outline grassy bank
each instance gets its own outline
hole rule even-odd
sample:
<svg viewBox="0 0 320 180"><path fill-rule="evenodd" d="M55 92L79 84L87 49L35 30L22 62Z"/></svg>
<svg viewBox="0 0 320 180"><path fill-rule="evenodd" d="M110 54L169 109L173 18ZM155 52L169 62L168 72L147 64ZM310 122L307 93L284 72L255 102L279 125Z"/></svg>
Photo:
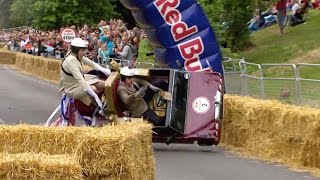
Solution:
<svg viewBox="0 0 320 180"><path fill-rule="evenodd" d="M285 63L310 62L315 63L320 62L320 56L316 57L306 57L306 54L313 51L320 51L320 10L314 10L310 12L310 16L307 20L306 24L302 24L294 27L288 26L286 27L285 32L282 36L280 36L278 25L274 25L263 30L256 32L252 34L252 41L254 46L247 50L239 53L240 56L245 57L247 61L257 63Z"/></svg>
<svg viewBox="0 0 320 180"><path fill-rule="evenodd" d="M279 29L277 25L272 26L256 32L252 33L252 42L253 46L241 52L233 54L226 49L222 49L223 56L229 56L237 58L245 57L246 61L260 64L265 63L289 63L293 64L302 63L320 63L320 10L311 10L306 23L293 27L287 26L284 34L280 37ZM145 54L152 51L152 48L145 39L140 42L139 57L139 61L148 62L154 62L154 56L148 57ZM263 72L267 76L291 76L288 68L271 68ZM320 68L305 68L300 73L306 78L320 78ZM252 69L253 73L256 70Z"/></svg>

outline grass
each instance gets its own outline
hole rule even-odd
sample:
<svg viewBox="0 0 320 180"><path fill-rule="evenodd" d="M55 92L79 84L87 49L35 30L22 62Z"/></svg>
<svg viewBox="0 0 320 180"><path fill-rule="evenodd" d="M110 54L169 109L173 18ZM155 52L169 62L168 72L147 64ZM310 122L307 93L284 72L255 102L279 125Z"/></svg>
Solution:
<svg viewBox="0 0 320 180"><path fill-rule="evenodd" d="M291 60L299 57L310 51L317 49L320 51L320 10L312 10L306 24L302 24L294 27L288 26L286 27L285 32L281 37L280 35L278 25L274 25L263 30L256 32L252 33L252 41L254 46L247 50L242 52L239 52L240 56L245 57L247 61L260 64L263 63L285 63ZM320 56L313 61L316 62L320 62Z"/></svg>
<svg viewBox="0 0 320 180"><path fill-rule="evenodd" d="M150 52L153 52L153 49L146 39L142 39L140 42L139 47L139 53L138 60L141 62L155 63L155 59L154 56L149 56L149 58L146 54Z"/></svg>
<svg viewBox="0 0 320 180"><path fill-rule="evenodd" d="M302 24L295 27L286 26L285 33L281 36L277 24L257 32L252 33L252 40L253 46L246 50L241 52L237 52L237 56L234 56L235 58L244 57L247 62L259 64L273 63L282 64L312 63L311 64L320 63L320 10L312 10L306 24ZM290 104L302 104L314 107L320 107L320 86L320 82L313 82L305 80L297 81L293 80L289 80L264 79L263 92L261 88L261 82L259 79L243 78L244 83L235 83L229 80L231 79L240 80L232 77L226 79L226 83L234 92L242 91L243 94L247 94L258 98L262 97L268 99L277 99ZM295 76L292 67L288 66L274 67L263 66L263 73L264 77L283 78L294 78ZM301 78L308 79L316 79L320 80L320 66L303 66L299 66L299 74ZM256 77L259 77L258 69L256 66L250 65L247 69L247 73ZM283 98L281 95L283 91L287 91L291 94ZM299 85L300 89L296 89L296 83L300 83ZM241 87L241 90L235 89ZM227 66L232 67L232 65Z"/></svg>

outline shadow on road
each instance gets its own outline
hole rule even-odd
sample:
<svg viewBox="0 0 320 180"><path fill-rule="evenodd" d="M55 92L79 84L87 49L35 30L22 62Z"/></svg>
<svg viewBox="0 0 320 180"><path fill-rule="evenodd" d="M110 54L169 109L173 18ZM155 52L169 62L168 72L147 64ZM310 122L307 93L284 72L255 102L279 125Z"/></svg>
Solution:
<svg viewBox="0 0 320 180"><path fill-rule="evenodd" d="M165 144L155 143L154 142L153 147L156 152L198 152L205 153L203 152L212 153L219 153L223 152L223 149L221 147L215 146L200 146L196 144L190 144L186 145L182 144L173 144L167 145Z"/></svg>

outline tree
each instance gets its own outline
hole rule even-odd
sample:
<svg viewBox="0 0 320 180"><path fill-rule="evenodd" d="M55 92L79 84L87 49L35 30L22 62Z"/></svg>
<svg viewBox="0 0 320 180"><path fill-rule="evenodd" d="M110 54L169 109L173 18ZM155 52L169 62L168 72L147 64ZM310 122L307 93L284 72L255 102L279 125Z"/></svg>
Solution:
<svg viewBox="0 0 320 180"><path fill-rule="evenodd" d="M247 27L247 23L250 19L251 18L254 7L252 5L252 0L243 0L239 1L229 0L224 0L223 3L224 14L223 15L225 21L227 25L226 33L226 37L228 45L231 49L234 52L238 50L240 50L246 47L250 42L250 33Z"/></svg>
<svg viewBox="0 0 320 180"><path fill-rule="evenodd" d="M227 47L226 36L226 30L223 24L222 15L223 17L223 0L200 0L200 3L201 5L204 9L206 13L210 23L215 32L217 39L221 46L226 47Z"/></svg>
<svg viewBox="0 0 320 180"><path fill-rule="evenodd" d="M251 17L252 11L253 0L243 0L239 1L231 0L200 0L201 5L203 6L207 14L211 24L217 35L219 43L224 47L228 47L234 52L243 48L250 43L250 32L248 31L247 24Z"/></svg>
<svg viewBox="0 0 320 180"><path fill-rule="evenodd" d="M10 8L10 15L11 25L14 26L30 26L32 23L32 18L31 14L32 10L30 7L38 0L13 0L13 2Z"/></svg>
<svg viewBox="0 0 320 180"><path fill-rule="evenodd" d="M7 28L11 27L10 18L10 8L13 2L13 0L0 0L0 27L1 29L6 28Z"/></svg>
<svg viewBox="0 0 320 180"><path fill-rule="evenodd" d="M33 27L44 29L52 29L59 28L63 26L78 25L88 24L89 25L97 24L100 19L109 19L113 17L118 14L115 10L115 2L118 0L103 0L97 1L75 0L13 0L13 3L11 7L11 18L10 18L14 25L18 26L31 25L31 23Z"/></svg>

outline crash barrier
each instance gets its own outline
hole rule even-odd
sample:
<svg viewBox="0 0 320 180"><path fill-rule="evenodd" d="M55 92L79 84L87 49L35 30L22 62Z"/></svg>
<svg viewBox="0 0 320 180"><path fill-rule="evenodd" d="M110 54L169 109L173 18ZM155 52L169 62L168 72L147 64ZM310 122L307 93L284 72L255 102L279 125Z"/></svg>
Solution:
<svg viewBox="0 0 320 180"><path fill-rule="evenodd" d="M22 30L27 29L32 27L24 26L19 26L21 27L17 27L5 29L1 29L1 32L8 33L6 32L11 32L19 30L19 31Z"/></svg>
<svg viewBox="0 0 320 180"><path fill-rule="evenodd" d="M57 179L82 179L82 169L80 163L74 158L70 155L49 155L41 153L22 153L18 154L0 153L0 179Z"/></svg>
<svg viewBox="0 0 320 180"><path fill-rule="evenodd" d="M278 101L272 100L261 100L248 97L232 95L226 95L224 99L224 115L222 135L222 143L227 147L235 148L247 154L266 160L284 163L294 167L305 169L310 169L318 175L320 175L320 155L319 151L320 145L320 110L312 108L294 106L294 105L283 104Z"/></svg>
<svg viewBox="0 0 320 180"><path fill-rule="evenodd" d="M16 55L17 54L9 51L8 51L0 50L0 64L15 64Z"/></svg>
<svg viewBox="0 0 320 180"><path fill-rule="evenodd" d="M60 174L54 174L59 172L67 166L71 167L63 173L69 173L69 176L75 176L69 179L76 179L79 177L78 162L81 167L81 172L90 179L122 179L147 180L154 179L155 168L155 163L152 146L152 125L141 122L130 122L113 126L112 125L99 128L85 127L71 127L65 128L24 125L10 126L0 126L0 152L5 153L1 156L0 164L3 162L5 170L0 172L4 176L10 176L14 172L13 177L20 177L24 172L14 168L19 165L30 173L36 176L39 171L41 176L50 167L51 171L46 177L41 179L50 179L49 175L53 174L52 178ZM11 166L7 166L9 162L16 160ZM67 156L64 161L62 160L63 156ZM22 158L30 155L26 160ZM32 167L37 168L32 171ZM56 161L50 161L56 158Z"/></svg>
<svg viewBox="0 0 320 180"><path fill-rule="evenodd" d="M320 78L313 76L305 72L314 72L320 70L320 64L307 64L303 63L295 64L258 64L246 62L244 59L237 59L225 58L223 62L224 66L225 76L226 90L228 94L250 96L263 99L276 99L291 104L301 105L318 108L320 107L320 88Z"/></svg>
<svg viewBox="0 0 320 180"><path fill-rule="evenodd" d="M56 60L54 59L50 59L39 56L34 56L22 53L16 53L16 57L15 64L17 67L30 73L34 75L39 76L48 80L59 81L61 61Z"/></svg>
<svg viewBox="0 0 320 180"><path fill-rule="evenodd" d="M134 61L125 60L117 58L110 58L106 61L108 61L108 63L106 63L101 59L97 60L100 62L98 62L99 64L104 66L109 65L112 60L114 60L119 63L122 67L126 66L130 66L140 68L155 68L159 67L157 63L142 62Z"/></svg>

